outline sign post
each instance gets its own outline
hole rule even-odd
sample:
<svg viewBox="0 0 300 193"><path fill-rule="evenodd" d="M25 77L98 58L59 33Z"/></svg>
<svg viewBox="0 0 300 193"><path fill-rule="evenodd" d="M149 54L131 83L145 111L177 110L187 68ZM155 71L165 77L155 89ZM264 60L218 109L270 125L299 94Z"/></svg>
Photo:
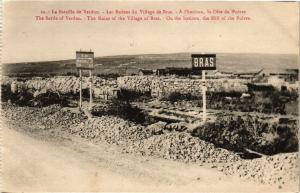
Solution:
<svg viewBox="0 0 300 193"><path fill-rule="evenodd" d="M201 70L202 72L202 92L203 110L202 119L203 123L205 123L207 119L206 104L206 89L207 91L205 75L206 74L206 70L216 70L216 54L193 54L191 55L192 59L192 69L195 70Z"/></svg>
<svg viewBox="0 0 300 193"><path fill-rule="evenodd" d="M80 83L80 96L79 107L81 110L82 106L82 71L83 70L79 69Z"/></svg>
<svg viewBox="0 0 300 193"><path fill-rule="evenodd" d="M206 120L206 89L207 91L206 85L205 74L205 70L202 70L202 82L203 80L202 85L202 97L203 101L202 99L203 103L202 101L203 105L203 121L205 124Z"/></svg>
<svg viewBox="0 0 300 193"><path fill-rule="evenodd" d="M89 71L90 93L90 109L92 106L93 101L92 96L92 71L94 67L94 52L88 51L90 52L84 51L76 51L76 68L79 69L80 85L80 95L79 108L82 109L82 72L83 70L87 70Z"/></svg>
<svg viewBox="0 0 300 193"><path fill-rule="evenodd" d="M92 96L92 70L89 70L90 81L89 79L90 83L90 108L92 108L93 99Z"/></svg>

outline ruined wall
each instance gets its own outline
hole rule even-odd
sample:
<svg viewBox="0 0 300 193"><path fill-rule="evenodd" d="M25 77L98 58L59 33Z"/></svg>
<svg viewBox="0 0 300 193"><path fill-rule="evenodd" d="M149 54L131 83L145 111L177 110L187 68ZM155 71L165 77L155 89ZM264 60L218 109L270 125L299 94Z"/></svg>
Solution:
<svg viewBox="0 0 300 193"><path fill-rule="evenodd" d="M142 76L123 76L125 77L120 77L116 80L107 80L97 77L93 77L93 95L97 98L105 98L105 96L116 96L117 90L122 89L144 93L150 92L153 97L162 97L174 92L178 92L182 94L187 94L189 93L196 96L201 96L202 90L202 79L178 78L174 77ZM71 76L55 76L57 77L45 78L35 77L31 79L22 81L12 78L6 77L2 78L1 85L10 85L16 89L26 89L33 93L57 92L61 94L66 94L70 93L74 94L79 93L79 77ZM234 91L239 92L247 92L248 90L246 85L248 81L243 79L208 79L206 83L208 92L230 92ZM86 89L89 87L88 77L83 77L82 89Z"/></svg>
<svg viewBox="0 0 300 193"><path fill-rule="evenodd" d="M195 96L201 96L202 94L202 87L203 81L200 79L192 79L166 78L162 78L157 81L155 79L152 83L152 96L156 96L159 97L174 92L178 92L182 94L187 94L189 93ZM239 79L209 79L207 80L206 81L207 91L210 92L247 92L248 90L246 83L247 85L247 80Z"/></svg>
<svg viewBox="0 0 300 193"><path fill-rule="evenodd" d="M141 93L150 92L153 97L161 97L167 94L174 92L178 92L183 94L187 94L189 93L196 96L202 94L202 80L200 79L181 78L169 77L145 76L126 76L124 77L118 77L118 83L119 87L124 89L141 92ZM249 80L241 79L207 79L206 82L207 87L207 91L212 92L247 92L248 90L247 84Z"/></svg>
<svg viewBox="0 0 300 193"><path fill-rule="evenodd" d="M75 94L79 93L80 83L79 77L71 76L55 76L57 77L45 78L35 77L31 79L23 81L18 80L15 78L3 77L1 84L4 85L10 85L12 89L25 89L33 94L43 93L48 92L57 92L61 94L66 94L70 93ZM114 96L115 92L114 92L118 87L116 80L108 80L102 79L98 77L93 77L93 93L94 97L103 99L104 95ZM82 89L86 89L89 87L88 77L83 77Z"/></svg>

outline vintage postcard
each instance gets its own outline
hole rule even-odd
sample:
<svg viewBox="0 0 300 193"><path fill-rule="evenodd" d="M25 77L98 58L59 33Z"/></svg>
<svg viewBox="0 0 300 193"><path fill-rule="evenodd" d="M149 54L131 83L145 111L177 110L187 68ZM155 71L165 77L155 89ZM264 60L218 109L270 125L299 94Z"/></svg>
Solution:
<svg viewBox="0 0 300 193"><path fill-rule="evenodd" d="M48 1L4 0L2 20L1 111L1 192L8 192L295 192L299 192L298 140L299 118L299 2L161 1Z"/></svg>

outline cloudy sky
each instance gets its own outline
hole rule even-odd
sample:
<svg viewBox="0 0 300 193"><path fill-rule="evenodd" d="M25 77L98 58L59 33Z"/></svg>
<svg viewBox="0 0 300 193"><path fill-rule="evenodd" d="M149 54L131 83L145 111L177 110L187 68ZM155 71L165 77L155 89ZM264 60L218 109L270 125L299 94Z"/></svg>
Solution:
<svg viewBox="0 0 300 193"><path fill-rule="evenodd" d="M232 2L154 2L122 2L118 1L110 2L101 2L97 1L87 2L78 1L68 2L48 1L42 2L4 1L4 29L3 36L4 54L3 63L69 59L74 59L75 51L80 49L85 50L93 49L96 56L127 54L165 53L182 52L194 52L259 53L299 53L299 3L259 2L250 3ZM49 21L43 22L35 20L35 16L40 15L40 11L47 10L57 10L84 9L101 11L121 9L125 10L136 9L167 9L172 10L185 9L196 10L219 9L235 9L246 10L247 15L251 17L251 21L240 21L232 22L228 21L168 22L164 21L154 22L102 22L98 21L92 22L84 20L79 22L61 21Z"/></svg>

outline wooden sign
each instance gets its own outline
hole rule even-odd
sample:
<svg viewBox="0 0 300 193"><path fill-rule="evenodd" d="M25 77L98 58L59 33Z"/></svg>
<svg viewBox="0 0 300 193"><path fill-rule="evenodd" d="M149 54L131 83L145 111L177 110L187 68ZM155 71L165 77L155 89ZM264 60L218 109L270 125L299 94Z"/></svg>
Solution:
<svg viewBox="0 0 300 193"><path fill-rule="evenodd" d="M76 53L76 67L80 69L93 69L94 67L94 52L78 51Z"/></svg>
<svg viewBox="0 0 300 193"><path fill-rule="evenodd" d="M192 69L199 70L216 70L216 54L193 54L191 55L192 59Z"/></svg>

